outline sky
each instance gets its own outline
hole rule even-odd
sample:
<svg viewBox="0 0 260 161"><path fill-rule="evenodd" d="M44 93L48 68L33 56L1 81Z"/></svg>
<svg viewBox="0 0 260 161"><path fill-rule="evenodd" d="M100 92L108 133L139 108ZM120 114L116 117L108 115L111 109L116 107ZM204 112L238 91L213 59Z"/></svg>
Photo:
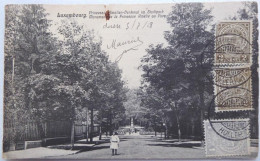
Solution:
<svg viewBox="0 0 260 161"><path fill-rule="evenodd" d="M73 5L75 6L67 5L45 5L46 12L49 13L48 18L52 20L53 24L51 29L54 33L56 32L61 20L66 18L57 17L58 13L63 14L69 13L84 14L90 15L91 12L104 12L107 10L114 11L140 11L138 12L144 11L151 17L147 18L138 18L138 14L136 18L113 18L109 20L102 19L96 19L82 18L74 18L79 24L83 24L87 30L94 30L97 37L102 37L102 49L108 53L110 61L116 61L119 56L124 53L118 64L120 69L122 69L122 74L123 80L127 83L126 85L130 88L137 88L140 86L142 71L138 68L141 64L141 58L146 54L146 50L150 44L156 45L162 43L167 47L167 43L164 37L164 31L168 31L171 29L164 16L164 15L168 15L172 8L172 4L166 4L162 5L156 4L151 5ZM225 19L236 14L237 10L243 6L241 2L235 2L223 3L217 2L219 3L205 3L204 6L208 9L212 8L212 14L214 17L214 23ZM119 46L111 47L114 41L116 44L130 41L135 41L137 42ZM154 11L160 12L160 16L157 14L150 14L150 13ZM156 15L156 18L151 18L152 15ZM148 14L148 10L150 10L149 14Z"/></svg>

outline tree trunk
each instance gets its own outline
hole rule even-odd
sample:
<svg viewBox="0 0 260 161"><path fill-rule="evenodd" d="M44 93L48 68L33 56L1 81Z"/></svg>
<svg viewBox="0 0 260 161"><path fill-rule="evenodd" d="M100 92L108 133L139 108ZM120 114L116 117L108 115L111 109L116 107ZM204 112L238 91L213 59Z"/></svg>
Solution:
<svg viewBox="0 0 260 161"><path fill-rule="evenodd" d="M93 118L94 120L94 114L93 113L94 111L92 106L91 111L91 123L90 136L90 142L93 143L93 138L94 126L94 122Z"/></svg>
<svg viewBox="0 0 260 161"><path fill-rule="evenodd" d="M178 130L178 140L180 143L181 139L181 135L180 124L179 118L177 112L177 104L175 101L175 108L174 106L176 118Z"/></svg>
<svg viewBox="0 0 260 161"><path fill-rule="evenodd" d="M89 133L89 120L88 122L89 118L89 111L87 108L87 119L86 123L87 121L86 128L86 143L88 143Z"/></svg>
<svg viewBox="0 0 260 161"><path fill-rule="evenodd" d="M165 130L166 134L166 139L170 139L169 138L168 125L166 123L165 129L166 127L166 132Z"/></svg>
<svg viewBox="0 0 260 161"><path fill-rule="evenodd" d="M155 129L155 136L157 136L157 133Z"/></svg>
<svg viewBox="0 0 260 161"><path fill-rule="evenodd" d="M192 122L191 127L192 125L191 131L191 135L194 136L194 120L192 120Z"/></svg>
<svg viewBox="0 0 260 161"><path fill-rule="evenodd" d="M102 128L103 127L99 126L99 140L103 139L102 138Z"/></svg>
<svg viewBox="0 0 260 161"><path fill-rule="evenodd" d="M14 116L13 120L10 120L14 122L13 126L15 126L12 129L12 133L10 141L10 145L9 150L14 151L15 149L16 143L17 131L16 133L17 121L17 114L18 113L14 112ZM15 59L13 55L12 60L12 85L11 83L12 89L12 98L13 108L16 109L15 96L14 78L15 72Z"/></svg>
<svg viewBox="0 0 260 161"><path fill-rule="evenodd" d="M76 122L72 121L71 134L71 149L75 148L74 147L74 143L75 131L75 123Z"/></svg>
<svg viewBox="0 0 260 161"><path fill-rule="evenodd" d="M86 143L90 142L88 141L89 139L89 126L87 126L86 129Z"/></svg>
<svg viewBox="0 0 260 161"><path fill-rule="evenodd" d="M167 133L166 130L167 132L166 127L165 125L164 137L165 140L167 137Z"/></svg>
<svg viewBox="0 0 260 161"><path fill-rule="evenodd" d="M199 92L200 100L199 98L200 102L200 116L201 128L200 132L201 130L200 137L202 142L201 143L203 146L203 141L204 137L203 136L203 127L204 113L205 108L204 101L204 85L201 84L199 88Z"/></svg>
<svg viewBox="0 0 260 161"><path fill-rule="evenodd" d="M107 116L106 125L106 138L108 135L108 118Z"/></svg>
<svg viewBox="0 0 260 161"><path fill-rule="evenodd" d="M188 135L190 135L190 129L189 131L190 127L189 124L185 124L186 130L185 134L186 133Z"/></svg>
<svg viewBox="0 0 260 161"><path fill-rule="evenodd" d="M178 124L178 140L180 143L181 139L181 132L179 122Z"/></svg>
<svg viewBox="0 0 260 161"><path fill-rule="evenodd" d="M113 132L112 125L112 113L110 109L110 113L109 122L110 127L109 130L110 128L109 133L111 136Z"/></svg>

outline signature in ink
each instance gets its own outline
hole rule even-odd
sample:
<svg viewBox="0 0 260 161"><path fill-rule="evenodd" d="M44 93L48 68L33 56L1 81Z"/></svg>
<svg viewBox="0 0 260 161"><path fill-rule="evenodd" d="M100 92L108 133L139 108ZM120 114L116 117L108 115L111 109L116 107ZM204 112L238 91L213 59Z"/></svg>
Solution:
<svg viewBox="0 0 260 161"><path fill-rule="evenodd" d="M113 39L111 44L109 45L107 45L107 49L117 49L117 48L132 44L139 43L144 43L139 39L141 38L137 37L131 40L128 40L119 42L118 43L116 39Z"/></svg>
<svg viewBox="0 0 260 161"><path fill-rule="evenodd" d="M141 40L140 39L138 36L135 40L127 41L119 43L115 46L114 45L115 49L120 46L123 46L129 44L135 44L135 45L127 49L123 50L123 51L115 60L115 62L119 62L122 58L124 55L125 54L130 51L134 50L138 50L138 47L142 45L144 42Z"/></svg>
<svg viewBox="0 0 260 161"><path fill-rule="evenodd" d="M116 49L120 47L124 47L124 46L133 44L135 46L129 47L131 48L126 49L116 58L115 62L116 62L120 61L123 56L123 55L132 50L138 50L138 47L142 45L144 42L142 40L141 41L139 37L137 37L131 40L128 40L119 42L118 43L116 39L113 39L111 44L109 45L107 45L107 49Z"/></svg>

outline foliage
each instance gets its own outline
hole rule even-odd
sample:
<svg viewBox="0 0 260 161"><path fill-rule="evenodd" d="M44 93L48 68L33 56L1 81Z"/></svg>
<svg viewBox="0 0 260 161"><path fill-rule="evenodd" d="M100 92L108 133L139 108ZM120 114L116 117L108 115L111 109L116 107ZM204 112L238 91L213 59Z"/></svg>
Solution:
<svg viewBox="0 0 260 161"><path fill-rule="evenodd" d="M131 118L133 118L134 124L137 124L141 126L145 126L148 123L146 118L144 116L146 115L147 111L146 111L147 109L142 106L141 105L140 92L142 92L138 89L129 89L126 94L127 101L124 103L125 111L125 124L129 125L130 123Z"/></svg>
<svg viewBox="0 0 260 161"><path fill-rule="evenodd" d="M203 59L213 57L213 50L209 53L202 53L205 49L209 50L213 48L213 44L208 45L213 38L213 33L207 30L212 20L211 10L204 9L203 4L199 3L193 4L189 3L177 4L173 6L172 10L167 19L173 30L165 32L165 38L168 42L170 46L164 48L162 44L155 46L151 45L147 51L147 55L144 56L142 60L143 63L141 67L144 72L143 79L144 92L148 98L152 97L157 93L157 99L153 99L153 102L162 105L158 105L163 109L160 115L156 117L165 119L161 121L165 123L167 128L169 122L176 122L178 131L179 139L181 134L180 130L182 121L192 121L191 117L186 117L189 110L190 113L193 109L197 109L192 112L202 113L201 120L199 121L203 121L204 113L205 95L212 94L213 92L212 87L212 83L206 79L211 68L203 68L204 65L209 63ZM158 112L162 109L154 108L150 101L145 101L147 98L144 98L143 105ZM153 93L148 91L153 88ZM204 86L208 85L208 89ZM202 55L205 57L202 59Z"/></svg>
<svg viewBox="0 0 260 161"><path fill-rule="evenodd" d="M5 52L5 119L8 120L14 117L17 118L16 122L26 114L26 117L36 120L39 124L40 134L43 130L39 122L49 120L69 120L73 122L78 119L87 120L82 114L86 114L88 110L95 111L102 121L104 113L113 112L113 117L109 128L112 128L121 121L124 116L124 108L123 103L126 99L125 95L126 91L124 83L121 79L121 71L116 63L109 61L108 56L101 48L102 41L95 36L94 31L88 31L84 27L69 19L63 20L58 30L58 35L55 35L50 32L50 23L42 5L22 5L24 6L7 5Z"/></svg>

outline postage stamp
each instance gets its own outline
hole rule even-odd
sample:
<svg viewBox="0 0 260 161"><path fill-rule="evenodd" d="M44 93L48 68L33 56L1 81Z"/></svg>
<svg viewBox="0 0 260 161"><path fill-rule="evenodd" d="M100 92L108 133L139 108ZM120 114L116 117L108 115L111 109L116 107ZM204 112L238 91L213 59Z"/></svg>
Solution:
<svg viewBox="0 0 260 161"><path fill-rule="evenodd" d="M213 79L214 81L215 108L215 112L226 111L249 110L252 110L252 97L251 91L252 87L251 82L251 68L252 63L251 59L252 55L251 53L252 43L252 21L239 21L225 21L218 23L216 27L215 50L215 68L212 72L215 74Z"/></svg>
<svg viewBox="0 0 260 161"><path fill-rule="evenodd" d="M210 120L204 121L205 146L205 150L207 158L208 157L233 156L242 155L248 155L250 154L249 147L250 149L249 128L249 119L233 119L231 120Z"/></svg>
<svg viewBox="0 0 260 161"><path fill-rule="evenodd" d="M219 68L214 70L214 84L215 106L215 112L228 111L251 110L252 110L252 96L251 91L252 87L251 78L251 70L248 66L248 68Z"/></svg>
<svg viewBox="0 0 260 161"><path fill-rule="evenodd" d="M252 29L252 22L250 21L239 21L235 20L237 21L232 21L222 22L218 23L216 29L215 53L215 64L225 64L230 65L230 64L234 66L237 65L250 65L251 63L251 57Z"/></svg>
<svg viewBox="0 0 260 161"><path fill-rule="evenodd" d="M237 87L241 85L247 83L250 87L251 70L248 66L247 68L218 68L214 69L213 73L214 75L214 85L221 87L231 88L233 87Z"/></svg>
<svg viewBox="0 0 260 161"><path fill-rule="evenodd" d="M247 88L243 88L247 86L249 86L250 81L247 81L247 82L239 87L233 88L226 88L226 89L216 86L215 87L214 92L217 93L215 97L215 112L232 111L251 110L253 110L252 105L252 91Z"/></svg>

